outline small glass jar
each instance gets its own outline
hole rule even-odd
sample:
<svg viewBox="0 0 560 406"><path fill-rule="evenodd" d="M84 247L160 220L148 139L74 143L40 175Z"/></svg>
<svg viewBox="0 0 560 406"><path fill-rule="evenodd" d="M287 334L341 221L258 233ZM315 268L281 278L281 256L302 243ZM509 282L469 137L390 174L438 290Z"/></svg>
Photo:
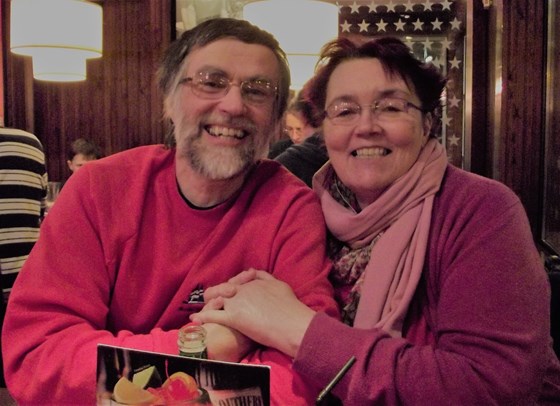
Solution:
<svg viewBox="0 0 560 406"><path fill-rule="evenodd" d="M207 359L206 340L206 330L201 325L190 323L180 328L178 335L178 341L179 355L187 357L203 359Z"/></svg>

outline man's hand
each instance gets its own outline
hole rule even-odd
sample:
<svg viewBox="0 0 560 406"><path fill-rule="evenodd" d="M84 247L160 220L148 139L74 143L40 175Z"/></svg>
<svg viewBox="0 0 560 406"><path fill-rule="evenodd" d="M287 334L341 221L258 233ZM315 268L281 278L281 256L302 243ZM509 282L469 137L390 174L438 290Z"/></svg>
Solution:
<svg viewBox="0 0 560 406"><path fill-rule="evenodd" d="M207 323L203 325L207 332L206 339L208 359L232 362L238 362L245 357L248 353L256 348L257 344L246 336L235 330L219 324L211 323Z"/></svg>

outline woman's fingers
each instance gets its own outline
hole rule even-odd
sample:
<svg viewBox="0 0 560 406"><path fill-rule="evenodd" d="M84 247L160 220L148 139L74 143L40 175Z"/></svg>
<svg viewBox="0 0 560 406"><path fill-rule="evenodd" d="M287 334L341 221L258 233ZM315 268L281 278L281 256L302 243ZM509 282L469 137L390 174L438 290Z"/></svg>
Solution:
<svg viewBox="0 0 560 406"><path fill-rule="evenodd" d="M270 280L274 280L276 279L273 275L268 272L260 270L250 269L250 270L255 272L255 276L253 279L265 280L269 281Z"/></svg>
<svg viewBox="0 0 560 406"><path fill-rule="evenodd" d="M228 298L234 296L237 291L236 285L235 285L228 282L207 288L204 292L204 298L206 302L208 302L219 297L224 297Z"/></svg>
<svg viewBox="0 0 560 406"><path fill-rule="evenodd" d="M241 272L235 276L231 278L227 281L231 284L237 285L241 285L251 281L255 279L258 272L264 272L262 271L258 271L252 268L249 269Z"/></svg>
<svg viewBox="0 0 560 406"><path fill-rule="evenodd" d="M252 268L241 272L237 275L231 278L227 282L207 288L204 292L204 299L207 301L220 297L231 298L237 293L237 286L242 285L256 279L264 279L263 274L270 276L266 271L258 271Z"/></svg>
<svg viewBox="0 0 560 406"><path fill-rule="evenodd" d="M208 309L206 305L201 312L191 314L189 317L190 320L195 323L205 324L212 323L219 324L224 326L233 327L229 325L230 319L226 311L225 311L220 308L218 309L209 308Z"/></svg>
<svg viewBox="0 0 560 406"><path fill-rule="evenodd" d="M215 298L208 301L203 308L202 311L209 310L219 310L223 309L224 303L224 298L220 296L220 297Z"/></svg>
<svg viewBox="0 0 560 406"><path fill-rule="evenodd" d="M224 306L225 298L221 297L217 297L208 301L200 312L191 314L189 318L192 322L204 324L209 323L213 323L227 325L222 321L227 320L227 315L225 311L223 311Z"/></svg>

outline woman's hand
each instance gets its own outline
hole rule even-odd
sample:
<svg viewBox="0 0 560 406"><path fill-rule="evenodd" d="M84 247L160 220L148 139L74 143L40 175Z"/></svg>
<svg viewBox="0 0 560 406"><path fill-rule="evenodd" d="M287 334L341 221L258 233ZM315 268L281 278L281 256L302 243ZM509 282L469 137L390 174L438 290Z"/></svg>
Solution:
<svg viewBox="0 0 560 406"><path fill-rule="evenodd" d="M205 298L210 298L202 311L191 315L191 320L202 323L217 323L231 328L238 331L257 342L267 346L275 348L293 357L297 352L306 330L315 312L297 299L291 288L285 283L276 279L265 271L248 270L242 273L225 283L209 289L205 293Z"/></svg>

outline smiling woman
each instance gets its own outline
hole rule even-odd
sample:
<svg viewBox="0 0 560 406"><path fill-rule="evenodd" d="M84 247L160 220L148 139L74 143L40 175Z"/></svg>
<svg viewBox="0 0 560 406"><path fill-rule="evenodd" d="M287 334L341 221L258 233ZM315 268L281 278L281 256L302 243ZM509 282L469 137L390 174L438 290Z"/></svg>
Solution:
<svg viewBox="0 0 560 406"><path fill-rule="evenodd" d="M432 117L447 82L436 67L414 58L405 43L391 36L357 43L342 37L323 48L320 67L311 83L310 96L318 110L327 110L322 129L330 160L313 177L313 188L321 203L329 233L328 254L333 263L330 276L342 314L341 322L303 306L286 284L263 272L249 271L206 293L207 307L191 318L195 321L223 323L261 343L273 347L294 358L294 370L326 387L350 358L357 361L332 391L346 404L374 404L393 405L422 403L429 404L560 404L560 364L551 346L549 321L550 289L530 229L524 209L515 193L502 184L459 169L448 162L446 150L431 133Z"/></svg>

